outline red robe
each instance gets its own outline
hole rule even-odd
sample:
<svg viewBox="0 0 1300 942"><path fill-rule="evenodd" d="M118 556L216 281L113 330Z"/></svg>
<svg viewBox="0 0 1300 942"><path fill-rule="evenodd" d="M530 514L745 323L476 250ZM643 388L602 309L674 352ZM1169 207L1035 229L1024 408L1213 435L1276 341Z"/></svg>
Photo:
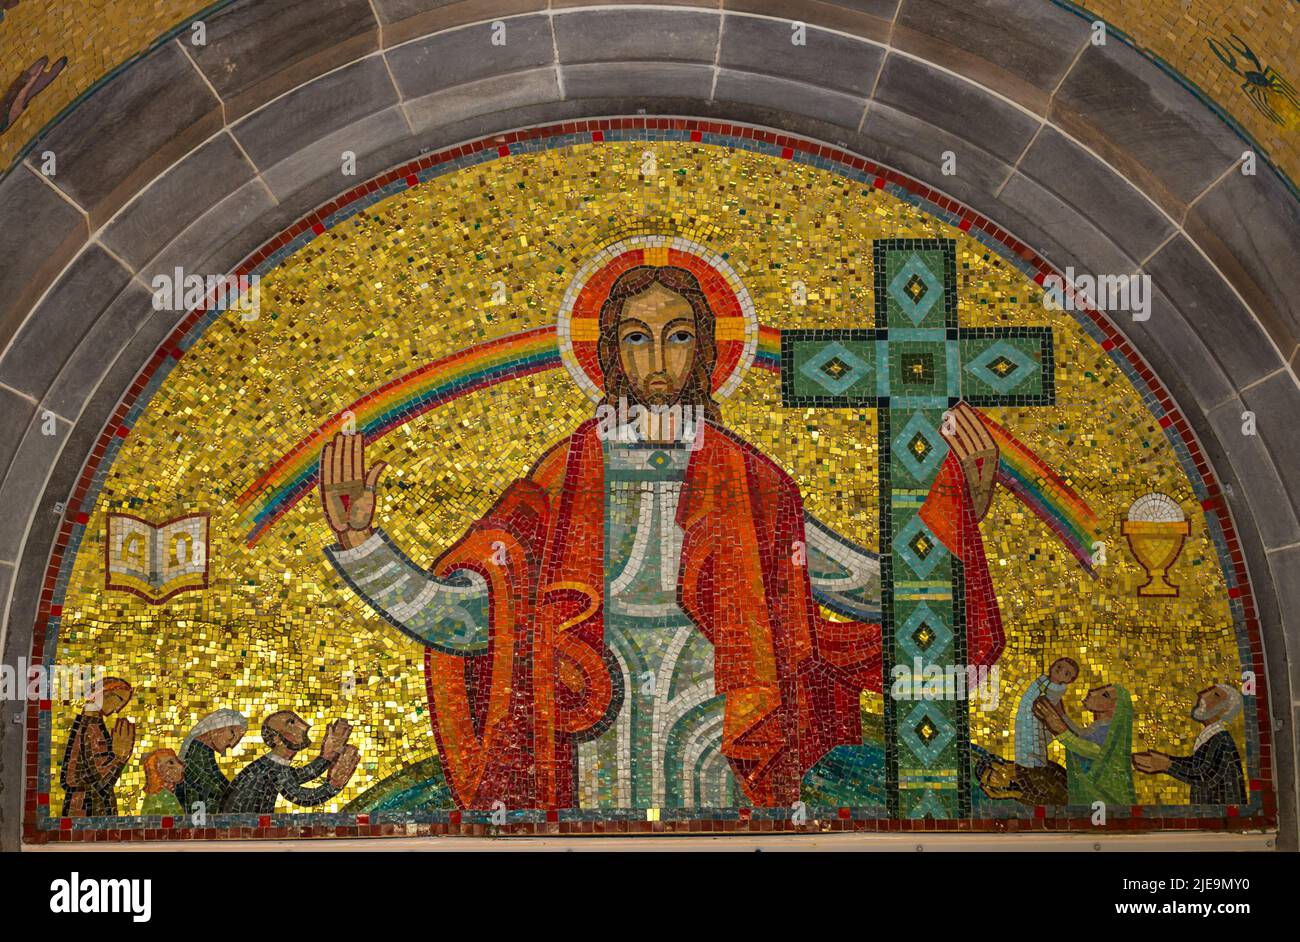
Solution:
<svg viewBox="0 0 1300 942"><path fill-rule="evenodd" d="M426 672L433 727L448 783L460 807L488 808L498 799L510 808L562 808L576 805L576 743L606 717L614 691L603 642L605 464L594 418L552 449L440 558L433 571L442 578L461 568L481 573L490 587L491 640L486 653L468 656L426 650ZM819 613L803 561L804 511L797 485L774 462L724 429L709 424L687 468L676 520L683 531L678 603L714 647L715 693L725 696L722 750L750 802L757 806L789 805L798 799L802 775L835 745L861 743L860 692L882 690L881 630L877 623L829 621ZM950 454L922 512L926 524L966 566L968 656L972 664L991 664L1002 651L1003 635L975 517L962 472Z"/></svg>

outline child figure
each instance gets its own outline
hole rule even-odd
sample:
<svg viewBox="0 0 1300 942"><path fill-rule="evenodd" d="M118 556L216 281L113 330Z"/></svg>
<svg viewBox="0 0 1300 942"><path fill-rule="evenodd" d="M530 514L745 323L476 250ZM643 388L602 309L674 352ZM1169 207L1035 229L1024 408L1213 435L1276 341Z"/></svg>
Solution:
<svg viewBox="0 0 1300 942"><path fill-rule="evenodd" d="M146 795L141 810L141 815L180 816L184 814L183 808L175 793L176 789L184 779L184 766L174 751L170 749L159 749L147 755L143 760L146 779L145 789Z"/></svg>
<svg viewBox="0 0 1300 942"><path fill-rule="evenodd" d="M1029 684L1019 701L1015 717L1015 761L1011 762L990 756L980 767L978 779L986 794L993 798L1010 798L1029 806L1066 804L1068 797L1068 778L1066 769L1048 758L1048 746L1054 737L1052 731L1034 712L1035 703L1043 699L1070 724L1061 707L1062 698L1068 687L1078 677L1079 667L1073 659L1066 657L1055 660L1046 675L1041 675Z"/></svg>
<svg viewBox="0 0 1300 942"><path fill-rule="evenodd" d="M1053 662L1047 675L1040 676L1031 683L1019 701L1015 722L1015 764L1024 768L1041 768L1049 765L1048 746L1054 737L1044 722L1034 715L1033 705L1039 697L1044 697L1058 712L1064 694L1071 683L1078 677L1079 669L1077 663L1072 658L1062 657Z"/></svg>

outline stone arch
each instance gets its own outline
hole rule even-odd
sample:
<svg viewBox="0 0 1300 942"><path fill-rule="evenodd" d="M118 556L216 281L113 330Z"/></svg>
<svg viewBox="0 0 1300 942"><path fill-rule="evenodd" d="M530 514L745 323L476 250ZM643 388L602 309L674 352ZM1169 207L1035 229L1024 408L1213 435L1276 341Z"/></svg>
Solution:
<svg viewBox="0 0 1300 942"><path fill-rule="evenodd" d="M1063 270L1150 273L1157 291L1150 321L1115 325L1176 403L1169 422L1183 423L1221 485L1206 501L1236 524L1230 550L1240 576L1239 603L1260 623L1268 672L1279 817L1293 847L1295 814L1292 687L1287 648L1300 618L1300 500L1287 473L1300 457L1285 422L1300 406L1296 377L1300 275L1281 250L1300 241L1300 208L1283 180L1262 164L1254 177L1239 173L1243 142L1186 89L1122 42L1092 46L1087 23L1051 3L993 4L967 18L932 18L906 0L780 4L749 0L719 8L691 4L551 6L531 0L472 0L451 4L399 0L377 4L345 2L273 17L255 3L234 3L211 18L203 50L165 42L91 96L36 144L58 155L58 175L43 177L31 155L0 182L0 224L8 260L0 284L0 403L0 595L6 664L29 652L59 532L75 521L79 476L149 365L170 354L163 344L177 324L148 306L150 276L178 264L195 271L228 272L301 219L320 218L391 169L432 152L541 125L618 116L679 117L767 128L788 146L841 149L922 182L951 207L967 207L1012 232L1023 250ZM0 731L0 833L7 846L18 839L24 742L12 718L21 704L6 703ZM338 173L343 150L356 153L356 179ZM1239 434L1244 411L1257 414L1259 435ZM959 173L945 177L939 163L951 151ZM796 23L805 25L803 47L790 42Z"/></svg>

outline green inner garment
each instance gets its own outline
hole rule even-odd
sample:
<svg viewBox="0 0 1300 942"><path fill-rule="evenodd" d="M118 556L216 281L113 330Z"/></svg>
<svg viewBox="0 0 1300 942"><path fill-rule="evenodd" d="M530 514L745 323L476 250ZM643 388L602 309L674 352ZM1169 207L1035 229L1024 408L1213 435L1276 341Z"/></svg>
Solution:
<svg viewBox="0 0 1300 942"><path fill-rule="evenodd" d="M606 443L605 640L621 674L622 701L608 726L595 738L579 745L579 802L582 807L619 808L725 807L734 805L742 793L721 750L724 697L714 695L712 646L677 604L677 572L682 535L674 519L690 451L687 447L618 446Z"/></svg>

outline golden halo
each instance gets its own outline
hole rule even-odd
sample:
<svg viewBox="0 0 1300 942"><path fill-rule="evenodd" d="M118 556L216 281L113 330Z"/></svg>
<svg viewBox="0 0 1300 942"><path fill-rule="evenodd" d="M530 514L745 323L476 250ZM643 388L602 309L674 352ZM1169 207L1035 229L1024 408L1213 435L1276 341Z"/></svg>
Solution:
<svg viewBox="0 0 1300 942"><path fill-rule="evenodd" d="M616 279L638 265L673 266L684 268L697 277L716 319L715 338L717 357L712 378L713 395L723 400L739 386L755 358L759 337L759 323L754 303L738 274L723 256L699 243L680 236L634 235L603 247L579 269L565 292L557 319L557 336L562 362L577 385L595 402L603 398L603 376L598 363L599 311Z"/></svg>

